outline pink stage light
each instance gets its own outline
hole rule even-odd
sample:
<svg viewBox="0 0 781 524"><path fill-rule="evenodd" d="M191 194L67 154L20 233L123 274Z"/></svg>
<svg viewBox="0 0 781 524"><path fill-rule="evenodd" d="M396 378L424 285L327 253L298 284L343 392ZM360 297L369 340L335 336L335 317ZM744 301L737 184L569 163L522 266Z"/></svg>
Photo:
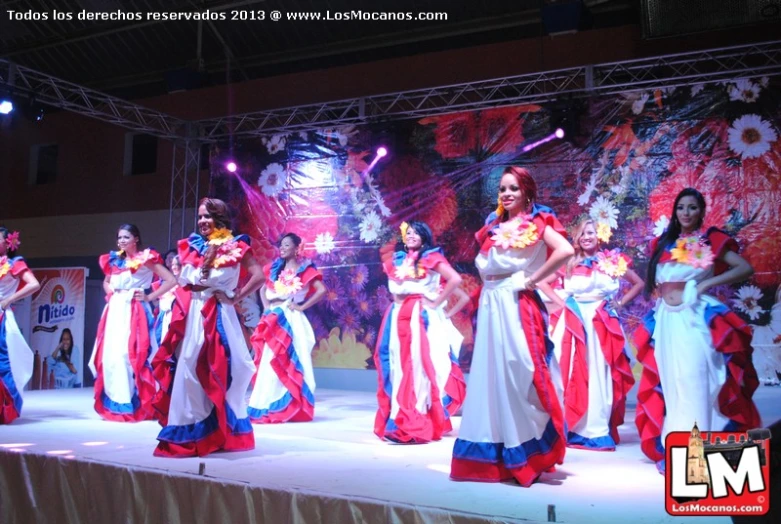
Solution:
<svg viewBox="0 0 781 524"><path fill-rule="evenodd" d="M231 173L235 173L237 170L237 165L235 162L231 161L227 163L226 162L225 168Z"/></svg>
<svg viewBox="0 0 781 524"><path fill-rule="evenodd" d="M557 128L554 133L555 137L560 139L564 138L565 134L564 130L561 128Z"/></svg>
<svg viewBox="0 0 781 524"><path fill-rule="evenodd" d="M381 146L377 149L376 154L379 158L385 157L388 153L387 147Z"/></svg>

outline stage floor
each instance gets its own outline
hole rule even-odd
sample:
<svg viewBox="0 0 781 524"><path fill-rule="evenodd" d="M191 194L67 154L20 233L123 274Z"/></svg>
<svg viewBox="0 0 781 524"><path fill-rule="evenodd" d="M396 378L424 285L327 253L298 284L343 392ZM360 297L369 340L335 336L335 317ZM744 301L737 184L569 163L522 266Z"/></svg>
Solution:
<svg viewBox="0 0 781 524"><path fill-rule="evenodd" d="M442 510L489 521L547 521L549 505L555 505L556 522L631 522L635 524L658 522L692 522L691 518L674 519L665 513L663 501L664 482L652 463L641 454L633 422L634 410L628 408L628 423L621 427L622 444L614 454L568 449L565 464L528 489L510 483L490 484L449 481L448 474L454 435L427 445L397 445L380 441L372 433L376 402L371 393L330 390L317 391L316 419L312 423L255 426L256 449L250 452L220 453L204 458L176 459L155 458L152 454L160 426L153 422L126 424L103 421L92 411L91 389L56 391L30 391L25 394L23 417L0 429L0 453L48 454L64 460L95 461L121 467L140 468L176 475L197 475L201 461L205 464L205 475L212 479L339 498L359 498L400 505ZM754 396L766 425L781 418L781 388L761 387ZM693 519L727 523L729 518ZM455 434L461 417L454 417Z"/></svg>

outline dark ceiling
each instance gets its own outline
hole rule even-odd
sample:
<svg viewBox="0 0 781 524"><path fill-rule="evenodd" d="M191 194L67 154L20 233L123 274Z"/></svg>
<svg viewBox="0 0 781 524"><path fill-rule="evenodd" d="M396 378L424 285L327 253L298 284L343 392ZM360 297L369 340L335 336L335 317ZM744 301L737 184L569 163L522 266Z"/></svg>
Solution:
<svg viewBox="0 0 781 524"><path fill-rule="evenodd" d="M165 93L189 83L189 87L216 84L467 46L537 36L545 32L540 8L552 0L363 0L227 0L0 0L0 57L62 79L129 99ZM639 0L585 0L587 8L580 18L580 30L639 22ZM289 12L329 12L332 18L354 10L369 12L446 12L447 21L286 21ZM227 20L205 21L157 21L147 19L146 13L208 12L215 16L223 15ZM79 20L79 12L116 14L119 9L126 13L141 13L143 21ZM11 16L24 17L26 13L48 14L48 20L11 20ZM72 14L73 20L54 20L53 11ZM256 20L230 20L236 11ZM270 21L272 11L282 12L282 21Z"/></svg>

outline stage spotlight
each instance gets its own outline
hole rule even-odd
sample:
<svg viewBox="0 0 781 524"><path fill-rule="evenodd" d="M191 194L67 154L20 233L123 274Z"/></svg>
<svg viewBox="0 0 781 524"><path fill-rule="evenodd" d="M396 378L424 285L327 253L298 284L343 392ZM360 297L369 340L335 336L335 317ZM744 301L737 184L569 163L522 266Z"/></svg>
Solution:
<svg viewBox="0 0 781 524"><path fill-rule="evenodd" d="M388 153L387 147L381 146L376 150L376 156L380 158L385 157Z"/></svg>
<svg viewBox="0 0 781 524"><path fill-rule="evenodd" d="M14 107L13 103L8 99L2 99L0 102L0 114L4 114L5 115L9 114L13 111Z"/></svg>
<svg viewBox="0 0 781 524"><path fill-rule="evenodd" d="M561 128L557 128L554 133L555 137L560 139L564 138L565 134L564 130Z"/></svg>
<svg viewBox="0 0 781 524"><path fill-rule="evenodd" d="M235 173L237 170L237 165L235 162L231 161L227 163L226 162L225 168L231 173Z"/></svg>

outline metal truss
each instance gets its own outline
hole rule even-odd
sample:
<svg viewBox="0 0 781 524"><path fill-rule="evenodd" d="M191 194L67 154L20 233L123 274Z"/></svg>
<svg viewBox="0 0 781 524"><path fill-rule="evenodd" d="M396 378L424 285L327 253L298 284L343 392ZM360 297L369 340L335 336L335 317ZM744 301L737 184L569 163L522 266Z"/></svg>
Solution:
<svg viewBox="0 0 781 524"><path fill-rule="evenodd" d="M207 140L220 140L233 137L289 132L376 121L426 117L440 114L527 103L540 103L564 96L608 95L622 92L716 82L738 77L774 76L781 74L781 41L731 47L565 69L469 83L280 109L263 111L198 121Z"/></svg>
<svg viewBox="0 0 781 524"><path fill-rule="evenodd" d="M14 92L25 93L29 96L34 96L38 102L93 118L135 131L169 139L181 137L187 122L158 111L148 108L65 81L28 68L0 59L0 86L4 86Z"/></svg>
<svg viewBox="0 0 781 524"><path fill-rule="evenodd" d="M170 193L169 216L168 243L169 248L174 247L176 242L191 232L194 224L199 197L200 149L203 142L196 139L176 140L173 145L172 154L171 189Z"/></svg>

